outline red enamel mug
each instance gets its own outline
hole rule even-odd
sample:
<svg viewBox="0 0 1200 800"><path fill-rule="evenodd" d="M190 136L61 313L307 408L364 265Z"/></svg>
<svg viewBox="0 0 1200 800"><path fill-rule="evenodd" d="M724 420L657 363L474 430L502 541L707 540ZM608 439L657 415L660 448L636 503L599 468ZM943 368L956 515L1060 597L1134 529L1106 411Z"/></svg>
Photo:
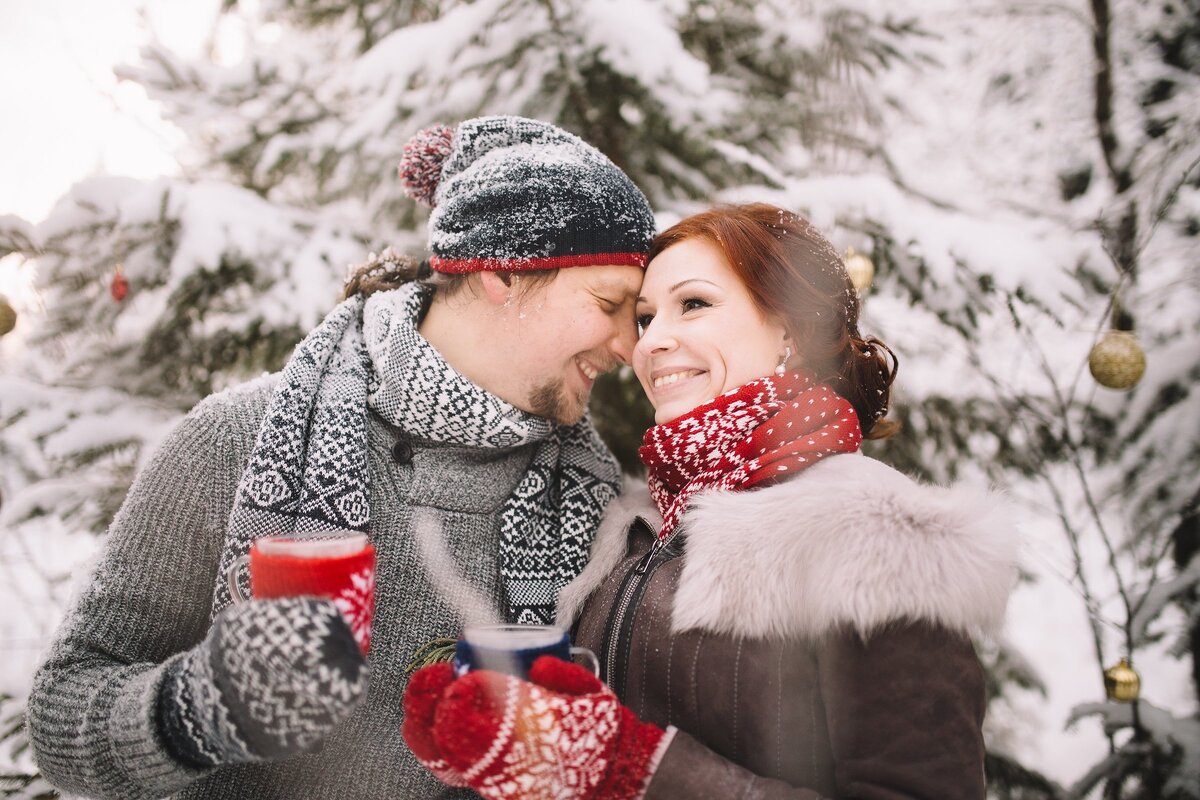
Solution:
<svg viewBox="0 0 1200 800"><path fill-rule="evenodd" d="M375 552L365 533L340 532L312 532L264 537L254 541L248 555L239 558L228 572L229 589L234 602L241 603L253 598L264 599L304 596L316 596L330 599L345 618L356 641L365 656L369 647L375 595ZM242 567L249 565L250 598L243 592L239 578Z"/></svg>

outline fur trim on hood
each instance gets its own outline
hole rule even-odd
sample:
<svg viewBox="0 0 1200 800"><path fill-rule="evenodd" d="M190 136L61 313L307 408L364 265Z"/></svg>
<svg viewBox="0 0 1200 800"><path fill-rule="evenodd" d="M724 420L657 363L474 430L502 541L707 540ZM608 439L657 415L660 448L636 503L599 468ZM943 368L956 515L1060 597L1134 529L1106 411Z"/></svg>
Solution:
<svg viewBox="0 0 1200 800"><path fill-rule="evenodd" d="M1016 575L1018 536L1001 496L978 488L923 486L883 463L856 453L829 457L786 483L742 492L709 492L695 498L685 516L685 554L673 608L672 630L702 629L720 634L753 637L818 637L838 627L850 627L863 634L900 619L928 621L975 636L998 631ZM560 593L559 621L569 624L588 597L624 556L628 527L636 516L644 518L657 530L660 518L643 485L613 502L597 535L588 568Z"/></svg>

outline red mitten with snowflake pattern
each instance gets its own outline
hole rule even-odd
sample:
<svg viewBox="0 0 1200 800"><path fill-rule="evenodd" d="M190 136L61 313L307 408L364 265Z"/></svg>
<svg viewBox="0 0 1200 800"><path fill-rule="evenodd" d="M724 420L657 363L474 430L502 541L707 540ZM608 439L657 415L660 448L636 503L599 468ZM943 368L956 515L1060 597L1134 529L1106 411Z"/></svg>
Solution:
<svg viewBox="0 0 1200 800"><path fill-rule="evenodd" d="M441 760L479 794L490 800L572 798L583 800L633 800L643 796L666 732L642 721L620 703L613 692L585 669L549 656L535 660L528 681L485 670L472 672L446 687L435 710L429 734Z"/></svg>

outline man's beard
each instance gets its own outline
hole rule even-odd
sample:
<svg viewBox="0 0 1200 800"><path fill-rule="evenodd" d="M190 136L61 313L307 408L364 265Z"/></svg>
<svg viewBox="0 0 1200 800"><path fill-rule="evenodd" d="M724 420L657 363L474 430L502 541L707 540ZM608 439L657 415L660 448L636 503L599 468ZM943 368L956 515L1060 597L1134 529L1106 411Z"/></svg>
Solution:
<svg viewBox="0 0 1200 800"><path fill-rule="evenodd" d="M562 379L546 383L534 389L530 399L531 410L535 415L550 419L560 424L575 424L581 420L587 407L587 397L570 397L563 387Z"/></svg>

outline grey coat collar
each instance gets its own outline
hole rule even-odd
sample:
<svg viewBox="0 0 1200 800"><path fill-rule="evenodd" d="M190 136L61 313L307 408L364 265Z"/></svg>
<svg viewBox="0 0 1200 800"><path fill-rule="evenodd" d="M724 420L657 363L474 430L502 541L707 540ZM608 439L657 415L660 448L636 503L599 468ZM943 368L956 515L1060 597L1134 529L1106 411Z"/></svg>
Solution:
<svg viewBox="0 0 1200 800"><path fill-rule="evenodd" d="M920 484L883 463L856 453L831 457L789 481L749 492L709 492L695 499L685 517L687 549L673 608L672 628L753 637L817 637L833 629L849 627L863 634L895 620L925 620L975 636L998 631L1016 574L1018 535L1002 498L994 492L966 487L947 488ZM568 624L625 553L627 530L634 518L643 517L656 529L661 519L644 486L628 484L625 494L611 505L595 540L589 566L560 593L558 621Z"/></svg>

